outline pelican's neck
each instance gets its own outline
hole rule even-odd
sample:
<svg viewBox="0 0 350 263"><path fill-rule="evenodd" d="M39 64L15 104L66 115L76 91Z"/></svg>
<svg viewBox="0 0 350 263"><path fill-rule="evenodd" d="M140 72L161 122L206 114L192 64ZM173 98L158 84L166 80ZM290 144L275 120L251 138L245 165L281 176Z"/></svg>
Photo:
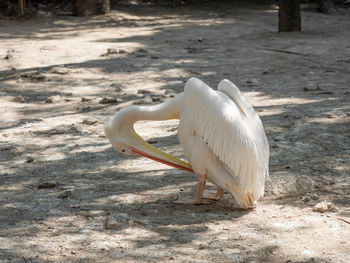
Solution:
<svg viewBox="0 0 350 263"><path fill-rule="evenodd" d="M125 108L120 111L113 117L111 121L110 126L113 130L118 130L123 126L127 126L132 127L135 122L142 120L160 120L179 119L181 111L183 108L184 101L183 98L184 96L182 92L170 100L157 105L147 106L139 106L133 105Z"/></svg>

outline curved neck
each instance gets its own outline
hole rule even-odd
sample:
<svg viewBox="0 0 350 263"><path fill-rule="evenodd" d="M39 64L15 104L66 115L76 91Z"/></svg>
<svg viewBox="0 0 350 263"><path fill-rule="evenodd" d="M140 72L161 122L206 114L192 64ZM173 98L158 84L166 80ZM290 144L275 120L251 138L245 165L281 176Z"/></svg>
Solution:
<svg viewBox="0 0 350 263"><path fill-rule="evenodd" d="M116 127L119 124L133 124L138 121L143 120L160 120L179 119L180 117L181 109L183 109L183 93L180 93L172 99L157 105L147 106L135 106L135 105L127 107L123 109L114 116L112 122L112 127Z"/></svg>

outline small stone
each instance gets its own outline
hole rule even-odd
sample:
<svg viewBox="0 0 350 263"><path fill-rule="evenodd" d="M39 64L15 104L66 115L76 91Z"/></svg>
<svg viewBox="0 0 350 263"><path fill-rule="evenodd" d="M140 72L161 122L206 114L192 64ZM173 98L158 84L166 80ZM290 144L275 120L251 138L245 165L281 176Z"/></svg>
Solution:
<svg viewBox="0 0 350 263"><path fill-rule="evenodd" d="M76 253L76 251L72 250L71 253L73 255L77 254Z"/></svg>
<svg viewBox="0 0 350 263"><path fill-rule="evenodd" d="M7 54L4 58L6 60L10 60L13 56L11 54Z"/></svg>
<svg viewBox="0 0 350 263"><path fill-rule="evenodd" d="M81 99L82 102L86 102L91 101L91 99L83 97Z"/></svg>
<svg viewBox="0 0 350 263"><path fill-rule="evenodd" d="M318 200L319 198L317 194L311 194L310 197L312 200Z"/></svg>
<svg viewBox="0 0 350 263"><path fill-rule="evenodd" d="M330 212L336 212L337 210L336 206L333 203L324 201L325 202L321 202L315 205L312 209L313 212L323 213Z"/></svg>
<svg viewBox="0 0 350 263"><path fill-rule="evenodd" d="M24 103L25 101L25 99L20 95L19 95L12 99L13 102Z"/></svg>
<svg viewBox="0 0 350 263"><path fill-rule="evenodd" d="M175 127L168 129L167 132L174 132L179 128L176 127Z"/></svg>
<svg viewBox="0 0 350 263"><path fill-rule="evenodd" d="M306 91L312 91L321 90L321 89L318 85L317 83L308 83L304 86L303 90Z"/></svg>
<svg viewBox="0 0 350 263"><path fill-rule="evenodd" d="M101 104L108 104L117 103L117 99L115 98L110 97L106 97L102 99L98 102Z"/></svg>
<svg viewBox="0 0 350 263"><path fill-rule="evenodd" d="M205 246L203 245L199 245L198 249L200 250L204 250L205 248Z"/></svg>
<svg viewBox="0 0 350 263"><path fill-rule="evenodd" d="M151 92L152 91L141 89L140 89L136 92L139 94L150 94Z"/></svg>
<svg viewBox="0 0 350 263"><path fill-rule="evenodd" d="M48 72L51 73L63 75L71 73L70 72L70 70L64 67L55 67L53 68Z"/></svg>
<svg viewBox="0 0 350 263"><path fill-rule="evenodd" d="M306 196L303 196L302 199L303 203L304 201L305 203L310 201L310 197Z"/></svg>
<svg viewBox="0 0 350 263"><path fill-rule="evenodd" d="M118 50L113 48L108 48L106 52L101 55L102 56L108 56L114 54L118 54Z"/></svg>
<svg viewBox="0 0 350 263"><path fill-rule="evenodd" d="M268 70L265 70L261 73L264 75L270 74L274 72L274 70L270 69L266 69Z"/></svg>
<svg viewBox="0 0 350 263"><path fill-rule="evenodd" d="M161 97L157 96L152 96L152 100L153 102L157 102L161 101Z"/></svg>
<svg viewBox="0 0 350 263"><path fill-rule="evenodd" d="M117 83L113 83L109 86L115 89L114 90L115 92L119 92L123 89L121 89L122 85Z"/></svg>
<svg viewBox="0 0 350 263"><path fill-rule="evenodd" d="M147 53L147 50L141 48L137 50L136 51L136 52Z"/></svg>
<svg viewBox="0 0 350 263"><path fill-rule="evenodd" d="M258 81L255 79L250 79L245 82L250 86L253 86L258 84Z"/></svg>
<svg viewBox="0 0 350 263"><path fill-rule="evenodd" d="M34 161L33 157L29 156L26 158L26 162L28 163L32 163Z"/></svg>
<svg viewBox="0 0 350 263"><path fill-rule="evenodd" d="M50 104L51 103L57 103L62 101L62 97L58 95L56 96L52 96L46 99L45 102L46 103Z"/></svg>
<svg viewBox="0 0 350 263"><path fill-rule="evenodd" d="M99 122L97 121L99 120L93 119L85 119L82 123L86 125L93 125Z"/></svg>
<svg viewBox="0 0 350 263"><path fill-rule="evenodd" d="M65 199L71 196L72 194L72 192L70 191L65 191L65 192L58 196L58 198L63 199Z"/></svg>
<svg viewBox="0 0 350 263"><path fill-rule="evenodd" d="M57 186L58 184L55 182L41 182L43 183L39 183L38 188L40 189L53 188Z"/></svg>
<svg viewBox="0 0 350 263"><path fill-rule="evenodd" d="M329 119L336 118L336 116L332 114L328 113L330 114L326 114L326 118L331 118Z"/></svg>
<svg viewBox="0 0 350 263"><path fill-rule="evenodd" d="M105 228L108 230L118 230L122 228L122 224L121 223L116 221L112 216L108 216L106 220L106 223Z"/></svg>

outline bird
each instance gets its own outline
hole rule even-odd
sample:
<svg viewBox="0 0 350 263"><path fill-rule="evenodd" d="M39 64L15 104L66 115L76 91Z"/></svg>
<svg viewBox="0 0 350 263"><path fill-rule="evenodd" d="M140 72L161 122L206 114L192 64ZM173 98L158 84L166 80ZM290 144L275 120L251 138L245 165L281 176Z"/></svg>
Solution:
<svg viewBox="0 0 350 263"><path fill-rule="evenodd" d="M182 170L196 174L198 178L197 190L193 199L178 199L173 203L182 204L210 204L220 199L226 191L232 194L240 207L244 209L250 209L255 207L258 200L263 196L265 178L269 173L269 146L263 124L259 116L247 99L235 84L226 79L221 80L215 91L200 79L192 77L185 83L184 90L169 100L156 105L149 105L145 106L135 105L128 106L122 109L105 123L105 134L114 148L124 155L139 155ZM179 119L178 134L179 141L187 161L177 158L162 151L144 141L141 136L137 134L133 127L135 123L141 120L168 120L170 119ZM204 196L204 190L207 180L218 187L217 192L208 196Z"/></svg>

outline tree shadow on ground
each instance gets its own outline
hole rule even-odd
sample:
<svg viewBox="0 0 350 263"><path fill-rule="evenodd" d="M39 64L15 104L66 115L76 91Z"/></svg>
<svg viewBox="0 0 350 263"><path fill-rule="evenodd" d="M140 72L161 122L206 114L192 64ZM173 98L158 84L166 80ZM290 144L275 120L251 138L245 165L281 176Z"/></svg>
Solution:
<svg viewBox="0 0 350 263"><path fill-rule="evenodd" d="M323 62L323 54L339 45L343 49L342 42L330 43L331 38L340 34L337 28L329 35L324 36L319 25L313 25L314 34L298 33L289 35L273 33L275 26L271 24L266 31L266 22L271 23L273 14L265 13L250 20L243 17L245 10L236 12L233 16L226 10L217 10L206 19L202 19L206 9L201 9L198 14L185 10L182 18L171 27L165 21L171 21L177 10L148 19L146 26L157 28L149 36L105 37L92 41L96 43L126 43L137 43L147 52L132 50L123 53L76 63L67 63L62 66L74 72L57 78L50 75L50 71L61 64L28 68L1 71L1 95L12 96L23 95L31 104L20 110L24 117L15 124L10 124L0 128L5 133L29 123L33 118L42 117L48 120L58 117L68 118L82 113L97 116L104 119L126 104L139 100L140 96L122 98L118 92L114 93L120 102L112 105L99 105L97 99L82 106L75 101L43 107L43 98L55 95L67 96L66 89L72 88L73 100L85 95L73 90L87 84L86 93L90 86L97 86L94 96L100 98L110 94L104 85L113 83L117 77L130 78L130 85L138 85L147 79L147 72L154 71L160 73L151 79L159 83L155 92L169 91L173 94L183 91L183 81L192 76L200 77L214 87L223 78L231 78L249 97L260 98L260 111L271 146L271 173L281 173L287 178L291 176L312 175L315 181L324 176L335 182L321 189L310 190L328 195L329 200L344 207L349 207L349 192L344 191L349 184L347 175L336 166L346 166L344 154L348 149L348 123L342 114L347 110L346 83L349 71L346 62L334 58ZM0 179L2 188L0 215L5 227L2 231L3 236L23 235L23 231L32 228L37 235L45 233L52 235L51 230L42 231L36 224L52 217L64 219L67 215L81 215L92 220L100 216L127 214L120 229L125 230L131 222L158 235L157 239L146 237L134 240L135 246L140 248L163 244L174 247L192 242L208 230L199 224L229 220L233 222L250 213L237 208L231 197L225 196L224 200L209 206L186 207L172 204L178 195L192 193L196 178L183 172L147 165L148 170L144 171L126 169L124 162L133 162L136 169L141 159L134 157L123 157L110 148L106 138L102 138L102 124L98 134L90 133L88 128L80 129L81 125L63 126L63 133L50 134L50 130L58 130L56 126L30 135L23 141L1 149L3 166L10 165L11 172L2 173ZM56 22L52 20L34 33L7 34L1 33L2 39L17 38L36 40L49 38L74 37L79 33L104 27L114 28L123 27L137 28L144 22L137 18L118 21L101 17L91 19L75 18L63 19ZM61 152L61 156L56 160L28 163L20 155L41 152L44 156ZM75 80L77 70L96 70L105 76L104 81L97 77ZM177 142L173 135L155 138L159 145L168 149L174 147ZM308 203L300 202L300 195L286 191L289 206L308 207ZM321 82L321 90L304 91L299 79L306 83L310 81ZM245 258L253 260L275 249L267 246ZM49 82L33 82L27 77L30 72L43 75ZM316 38L324 40L315 51L301 41L309 43ZM30 143L35 139L53 141L48 145ZM54 186L50 188L39 188L40 183L53 182ZM62 228L62 233L75 234L77 229ZM326 122L323 118L328 114L333 114L335 121ZM142 260L141 256L124 253L132 260ZM286 200L274 199L273 203L286 205ZM221 40L221 34L231 34L232 38ZM261 102L265 99L276 103L270 106ZM103 225L93 231L106 231ZM77 142L85 136L88 141ZM317 72L311 78L309 71ZM338 151L328 151L331 146ZM281 82L275 83L276 78L280 78ZM288 102L294 98L299 102ZM286 87L281 93L281 85ZM166 48L174 53L165 52ZM98 211L95 215L89 211ZM162 260L154 256L153 260Z"/></svg>

